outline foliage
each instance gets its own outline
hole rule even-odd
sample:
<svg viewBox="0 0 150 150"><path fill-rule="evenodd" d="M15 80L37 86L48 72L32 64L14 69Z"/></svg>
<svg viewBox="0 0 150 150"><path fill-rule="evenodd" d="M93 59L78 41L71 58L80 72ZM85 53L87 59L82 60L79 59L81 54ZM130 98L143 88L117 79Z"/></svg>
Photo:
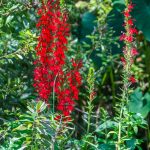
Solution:
<svg viewBox="0 0 150 150"><path fill-rule="evenodd" d="M139 31L135 38L135 43L139 52L135 58L135 62L127 73L134 74L137 81L127 89L128 93L124 98L125 101L122 102L121 94L126 90L120 88L123 86L122 73L124 69L120 60L122 53L121 49L124 47L124 44L118 40L121 33L125 31L123 24L124 17L122 12L126 7L124 0L68 0L60 0L61 10L67 10L69 17L68 23L70 24L70 36L68 40L66 56L66 68L65 72L70 71L72 67L70 60L82 60L82 66L80 72L82 76L82 87L78 87L79 93L79 100L74 103L74 110L69 117L65 117L60 113L56 112L56 107L52 111L53 104L48 105L41 100L33 87L33 73L34 67L33 62L37 59L35 55L35 47L39 38L39 32L36 28L38 18L37 11L42 5L40 0L0 0L0 101L1 105L0 110L0 149L5 150L44 150L42 149L61 150L118 150L118 144L121 150L132 150L136 149L143 150L150 149L150 131L149 127L150 97L150 79L149 75L150 71L149 66L150 52L149 39L149 2L146 0L132 0L136 4L131 17L136 19L135 24ZM49 99L51 102L58 98L53 91L52 95Z"/></svg>
<svg viewBox="0 0 150 150"><path fill-rule="evenodd" d="M31 98L33 91L33 89L31 85L32 78L30 78L32 75L32 63L34 55L33 54L34 47L36 43L36 34L32 31L36 30L34 29L36 18L35 13L35 9L32 7L30 3L19 2L15 1L1 1L1 16L0 21L1 19L0 38L0 65L1 63L0 72L0 100L2 108L3 109L7 109L7 107L10 111L12 108L21 107L22 107L22 109L26 107L26 102L29 97Z"/></svg>
<svg viewBox="0 0 150 150"><path fill-rule="evenodd" d="M56 117L52 114L50 114L45 110L47 106L44 102L39 101L38 103L33 102L28 105L28 111L24 114L17 114L19 115L17 120L13 121L4 121L4 125L3 125L5 130L1 130L1 137L4 142L0 148L3 149L9 149L13 150L17 149L22 150L27 148L28 149L35 149L35 150L39 149L43 149L54 148L52 147L58 148L58 146L62 146L61 147L65 146L65 141L69 138L67 137L71 135L67 135L67 130L71 129L71 127L67 127L65 122L64 124L60 119L60 122L59 122L53 119ZM62 137L61 133L62 134L64 135Z"/></svg>
<svg viewBox="0 0 150 150"><path fill-rule="evenodd" d="M150 110L150 95L149 93L145 93L145 94L144 96L140 88L137 88L131 95L130 99L131 99L129 103L129 107L130 111L135 113L139 113L145 118L148 114Z"/></svg>

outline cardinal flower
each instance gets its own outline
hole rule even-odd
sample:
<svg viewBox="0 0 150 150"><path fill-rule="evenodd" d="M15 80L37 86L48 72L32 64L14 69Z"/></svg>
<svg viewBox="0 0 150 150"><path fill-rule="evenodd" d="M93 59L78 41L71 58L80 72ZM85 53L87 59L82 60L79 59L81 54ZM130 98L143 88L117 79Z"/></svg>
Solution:
<svg viewBox="0 0 150 150"><path fill-rule="evenodd" d="M40 16L39 20L36 26L40 30L40 34L38 38L38 43L35 49L36 51L37 59L34 64L36 65L34 72L34 86L40 98L45 102L49 103L50 97L54 91L57 98L57 110L61 111L64 116L69 116L73 110L75 104L74 100L78 100L79 91L78 88L81 84L81 76L78 70L82 67L77 63L70 61L70 66L72 66L72 69L66 67L66 53L68 50L67 46L68 42L68 37L70 34L70 26L68 23L68 15L66 11L61 10L60 4L59 0L49 0L45 5L43 1L42 7L37 11Z"/></svg>
<svg viewBox="0 0 150 150"><path fill-rule="evenodd" d="M122 63L124 67L124 69L123 67L125 73L124 77L128 79L124 80L124 81L128 81L127 80L131 82L131 83L135 83L136 81L134 77L131 72L132 65L134 62L134 56L138 55L138 52L136 48L135 47L134 40L135 42L135 35L139 33L138 32L136 28L134 26L134 20L131 16L131 13L134 7L134 4L130 3L129 3L125 9L123 13L124 15L125 20L124 23L125 33L124 31L120 37L120 41L123 41L125 45L125 47L123 49L123 55L125 56L121 57L121 59Z"/></svg>

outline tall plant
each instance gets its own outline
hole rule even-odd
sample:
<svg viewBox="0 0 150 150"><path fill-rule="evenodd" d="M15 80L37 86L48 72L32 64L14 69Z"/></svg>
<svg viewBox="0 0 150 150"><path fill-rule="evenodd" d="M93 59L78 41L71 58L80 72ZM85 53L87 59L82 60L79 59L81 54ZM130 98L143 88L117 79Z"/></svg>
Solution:
<svg viewBox="0 0 150 150"><path fill-rule="evenodd" d="M136 82L136 80L131 72L133 63L134 63L134 55L135 57L138 53L135 44L135 39L134 35L138 33L138 32L134 26L134 20L131 16L131 13L134 7L134 5L131 1L129 2L126 0L126 7L123 13L124 15L124 21L125 33L124 31L120 37L120 40L123 41L124 41L125 47L124 45L123 52L124 56L121 59L123 66L123 76L122 74L123 81L123 85L121 98L120 111L119 121L118 128L118 137L117 150L119 150L121 149L121 145L122 141L121 142L122 136L122 122L123 118L126 111L129 112L128 107L129 97L129 93L131 85L132 84Z"/></svg>

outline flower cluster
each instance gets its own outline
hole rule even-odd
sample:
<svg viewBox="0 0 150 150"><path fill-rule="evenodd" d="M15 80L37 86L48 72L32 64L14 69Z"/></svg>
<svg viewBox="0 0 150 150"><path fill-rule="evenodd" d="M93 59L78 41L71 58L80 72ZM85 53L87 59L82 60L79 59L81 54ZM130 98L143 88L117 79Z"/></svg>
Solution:
<svg viewBox="0 0 150 150"><path fill-rule="evenodd" d="M67 50L67 46L68 42L67 38L69 35L70 27L68 23L67 24L68 17L67 13L62 11L60 7L59 0L48 0L47 4L43 4L41 8L39 9L38 13L40 16L40 18L37 24L37 28L40 28L41 31L38 39L38 43L36 49L37 59L34 64L36 65L34 72L34 86L39 95L39 97L48 103L49 98L52 92L55 92L56 95L58 100L57 109L63 113L66 116L70 115L74 107L74 100L78 100L78 92L79 94L78 88L81 84L81 76L79 72L80 66L81 68L81 63L78 63L73 60L72 63L72 67L65 70L66 58L65 53Z"/></svg>
<svg viewBox="0 0 150 150"><path fill-rule="evenodd" d="M134 19L132 19L131 15L132 9L133 11L134 5L132 3L131 1L127 6L123 13L125 18L124 24L125 30L127 32L123 32L121 36L120 37L120 41L124 41L125 45L125 47L123 49L124 57L121 57L121 60L124 67L124 71L126 72L126 76L128 77L128 81L135 84L136 80L132 74L131 73L131 67L134 61L133 60L134 56L138 55L138 52L136 48L134 42L135 38L134 36L139 33L138 32L136 28L134 26Z"/></svg>
<svg viewBox="0 0 150 150"><path fill-rule="evenodd" d="M61 81L59 86L63 88L57 88L56 92L58 96L59 101L57 107L57 109L61 111L62 113L63 111L64 116L69 116L69 114L73 111L75 102L74 101L74 100L78 100L78 97L79 91L77 87L79 87L81 84L81 76L79 72L80 67L81 69L82 63L77 63L73 60L72 66L73 66L72 68L71 70L66 72L63 77L61 76L59 77L59 81ZM74 67L73 64L74 63L76 67Z"/></svg>

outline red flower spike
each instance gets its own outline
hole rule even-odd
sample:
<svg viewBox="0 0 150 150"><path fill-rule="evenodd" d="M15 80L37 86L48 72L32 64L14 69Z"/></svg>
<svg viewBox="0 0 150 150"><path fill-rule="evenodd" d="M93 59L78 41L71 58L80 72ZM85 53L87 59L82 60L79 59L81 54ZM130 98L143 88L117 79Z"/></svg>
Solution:
<svg viewBox="0 0 150 150"><path fill-rule="evenodd" d="M67 37L69 36L70 26L67 22L68 18L68 16L66 12L62 12L59 5L59 0L48 0L47 4L43 4L43 6L39 9L38 13L40 16L40 18L37 24L37 28L41 30L40 34L38 38L38 43L35 49L36 51L37 59L34 64L36 65L34 72L34 86L41 99L47 103L52 92L53 92L54 87L55 85L55 91L54 91L57 97L58 101L57 109L62 112L63 116L69 116L73 110L75 104L74 100L78 100L79 91L78 88L81 84L81 76L79 72L79 70L81 67L81 63L77 63L74 59L72 62L72 69L68 71L63 71L66 63L66 59L65 52L68 50L67 47L68 42Z"/></svg>
<svg viewBox="0 0 150 150"><path fill-rule="evenodd" d="M131 3L130 2L127 6L127 7L123 13L125 18L124 26L126 31L126 32L121 35L120 38L121 41L125 41L124 42L126 46L126 47L123 48L124 57L121 57L122 64L124 65L125 70L130 77L129 78L127 74L128 81L132 83L136 83L136 78L135 80L134 76L130 75L131 74L130 70L132 66L132 65L134 62L134 56L138 55L138 51L133 47L134 43L133 43L135 39L134 36L136 34L138 34L138 30L134 27L133 19L132 19L130 14L132 11L134 7L135 6ZM127 63L129 64L126 66L130 66L130 68L125 68Z"/></svg>

